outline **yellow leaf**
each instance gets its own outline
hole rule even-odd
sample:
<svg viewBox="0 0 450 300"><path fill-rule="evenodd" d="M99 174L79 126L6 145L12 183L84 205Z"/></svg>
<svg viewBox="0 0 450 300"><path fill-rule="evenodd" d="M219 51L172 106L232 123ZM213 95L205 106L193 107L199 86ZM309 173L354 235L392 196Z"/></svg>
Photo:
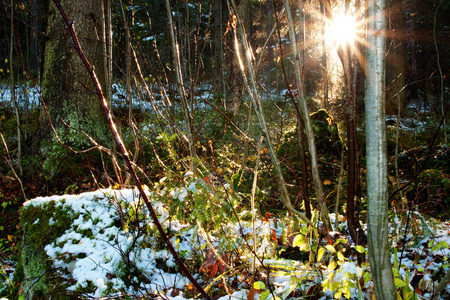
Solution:
<svg viewBox="0 0 450 300"><path fill-rule="evenodd" d="M320 262L322 259L325 252L325 248L321 247L318 251L317 261Z"/></svg>
<svg viewBox="0 0 450 300"><path fill-rule="evenodd" d="M336 269L337 265L335 261L333 259L329 264L327 268L330 273L334 270Z"/></svg>
<svg viewBox="0 0 450 300"><path fill-rule="evenodd" d="M350 287L343 287L342 290L344 293L344 297L348 299L350 299L351 293L350 289L348 288Z"/></svg>
<svg viewBox="0 0 450 300"><path fill-rule="evenodd" d="M361 245L357 245L355 248L356 251L360 253L364 253L365 251L365 250L364 246Z"/></svg>
<svg viewBox="0 0 450 300"><path fill-rule="evenodd" d="M333 253L337 252L336 251L335 247L331 245L326 245L325 248L329 251Z"/></svg>
<svg viewBox="0 0 450 300"><path fill-rule="evenodd" d="M341 252L337 252L337 256L338 260L343 261L347 260L346 259L342 253Z"/></svg>
<svg viewBox="0 0 450 300"><path fill-rule="evenodd" d="M257 281L256 283L255 281L253 285L254 289L259 290L264 290L266 288L265 284L261 281Z"/></svg>

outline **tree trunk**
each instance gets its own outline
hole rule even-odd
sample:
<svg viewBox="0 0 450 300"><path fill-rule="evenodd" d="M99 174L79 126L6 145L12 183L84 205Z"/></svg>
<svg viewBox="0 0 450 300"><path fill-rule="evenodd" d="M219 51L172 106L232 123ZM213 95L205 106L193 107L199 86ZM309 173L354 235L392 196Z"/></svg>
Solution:
<svg viewBox="0 0 450 300"><path fill-rule="evenodd" d="M324 107L327 112L329 108L328 93L329 95L328 88L328 64L327 60L326 33L326 20L324 20L322 26L321 26L322 48L322 54L323 82L323 102L322 107ZM320 5L320 10L322 15L325 15L325 9L323 4L321 0Z"/></svg>
<svg viewBox="0 0 450 300"><path fill-rule="evenodd" d="M242 100L244 93L244 88L242 75L240 71L240 67L237 60L235 59L236 55L231 60L231 73L229 93L225 105L227 110L232 116L233 121L237 119ZM237 27L233 30L237 30L239 37L243 34L247 35L249 26L249 11L251 3L250 0L240 0L235 13L239 15L243 26L235 26ZM230 38L230 48L233 49L234 47L233 42ZM246 54L242 53L239 55L243 56Z"/></svg>
<svg viewBox="0 0 450 300"><path fill-rule="evenodd" d="M111 137L100 103L96 100L96 96L91 92L94 88L80 58L74 49L70 35L61 29L63 21L55 5L49 3L48 22L46 33L48 39L45 46L45 54L44 71L42 84L43 92L43 99L47 107L47 111L42 111L40 117L41 128L39 135L39 141L51 141L53 133L49 124L49 119L62 142L75 147L83 147L89 144L88 140L80 131L85 132L102 145L111 146ZM96 72L103 89L105 88L105 73L103 61L103 41L99 40L102 36L102 9L101 0L65 0L61 3L71 18L79 38L80 43L85 50L90 63L95 66ZM46 165L51 168L46 171L55 172L53 165L59 158L48 154L51 149L42 148L43 152L47 157ZM74 129L69 129L63 122L64 121Z"/></svg>
<svg viewBox="0 0 450 300"><path fill-rule="evenodd" d="M222 28L222 24L223 20L222 15L222 0L214 0L214 58L215 82L215 86L216 94L222 94L223 97L226 98L226 92L224 84L223 67L223 45L222 34L223 36Z"/></svg>
<svg viewBox="0 0 450 300"><path fill-rule="evenodd" d="M43 65L42 60L42 55L44 51L44 38L42 33L45 32L45 16L47 8L48 2L40 0L32 0L30 4L31 6L31 16L30 20L31 24L31 33L30 46L32 55L30 57L30 70L34 77L40 79L41 74Z"/></svg>
<svg viewBox="0 0 450 300"><path fill-rule="evenodd" d="M368 27L367 48L365 116L366 122L367 171L368 210L368 241L370 266L377 300L397 299L397 297L390 260L390 252L388 240L388 201L387 158L385 118L385 38L383 34L385 30L385 0L368 0Z"/></svg>
<svg viewBox="0 0 450 300"><path fill-rule="evenodd" d="M405 53L404 41L405 37L395 33L404 31L405 25L403 14L403 0L391 0L388 12L389 24L390 38L387 45L388 51L387 55L386 76L386 80L388 87L386 91L386 113L390 115L395 115L405 111L405 98L406 94L404 89L405 85L405 61L404 57Z"/></svg>
<svg viewBox="0 0 450 300"><path fill-rule="evenodd" d="M238 26L243 29L239 31L241 35L241 41L243 46L244 60L242 58L239 54L239 45L236 32L234 34L237 57L244 82L248 92L251 103L255 109L256 114L261 128L266 138L266 143L271 160L274 167L274 171L278 186L281 200L285 207L292 213L296 215L308 224L312 226L314 225L304 214L295 209L292 205L286 185L279 162L279 161L272 143L272 139L268 130L264 112L256 84L255 74L251 54L251 50L249 47L248 40L246 36L243 23L238 13L236 14ZM230 0L233 10L237 11L235 0ZM249 80L247 80L246 71L247 71Z"/></svg>
<svg viewBox="0 0 450 300"><path fill-rule="evenodd" d="M15 112L17 129L17 166L20 176L24 175L23 174L22 162L22 138L20 122L19 106L18 102L16 98L15 89L14 70L13 65L14 43L14 0L11 0L10 23L11 24L10 31L10 47L9 58L10 78L10 82L11 94L12 102L15 108Z"/></svg>
<svg viewBox="0 0 450 300"><path fill-rule="evenodd" d="M284 0L284 3L288 19L289 31L291 42L296 59L295 60L295 72L300 100L300 105L301 111L305 125L306 133L308 144L308 148L311 158L311 168L313 183L318 203L318 208L320 212L321 218L324 225L328 231L332 230L332 227L326 203L325 195L320 177L318 166L318 161L316 148L314 135L304 92L302 68L300 65L300 55L297 46L297 41L295 35L294 23L290 7L289 0Z"/></svg>
<svg viewBox="0 0 450 300"><path fill-rule="evenodd" d="M301 182L301 190L303 201L305 208L305 214L310 220L312 216L311 212L311 208L309 196L308 181L308 175L309 175L307 163L306 150L305 145L307 144L305 140L305 127L300 114L297 114L297 118L298 140L302 173ZM304 0L299 0L298 5L299 13L300 19L299 17L300 39L299 44L300 48L299 50L300 62L301 72L303 75L303 70L305 59L304 55L305 49L305 27L304 4ZM302 80L303 83L303 77Z"/></svg>
<svg viewBox="0 0 450 300"><path fill-rule="evenodd" d="M172 19L172 11L169 0L166 0L167 13L169 30L172 50L173 62L177 83L177 87L181 102L183 110L188 142L189 152L191 157L190 164L190 170L195 173L196 167L195 159L197 158L194 143L193 129L192 127L191 118L185 92L183 78L181 68L179 48L178 44L176 40L175 30Z"/></svg>

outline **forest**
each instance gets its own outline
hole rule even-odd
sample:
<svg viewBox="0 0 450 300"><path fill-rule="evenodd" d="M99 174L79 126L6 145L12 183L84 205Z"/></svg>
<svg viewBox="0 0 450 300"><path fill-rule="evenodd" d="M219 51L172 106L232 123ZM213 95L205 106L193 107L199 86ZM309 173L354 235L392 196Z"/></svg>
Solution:
<svg viewBox="0 0 450 300"><path fill-rule="evenodd" d="M0 300L9 299L267 299L450 299L450 165L448 135L450 48L450 1L446 0L83 0L1 0L0 31Z"/></svg>

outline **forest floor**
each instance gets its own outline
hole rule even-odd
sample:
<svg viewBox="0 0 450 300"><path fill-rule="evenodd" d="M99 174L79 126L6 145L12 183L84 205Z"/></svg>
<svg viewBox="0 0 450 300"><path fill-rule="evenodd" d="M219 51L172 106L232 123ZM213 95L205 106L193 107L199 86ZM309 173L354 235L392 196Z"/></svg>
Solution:
<svg viewBox="0 0 450 300"><path fill-rule="evenodd" d="M172 242L187 263L194 276L215 299L252 299L257 296L261 299L280 298L341 299L372 299L373 291L367 262L357 263L359 252L367 253L367 249L358 249L346 234L347 230L345 218L339 215L339 224L333 241L315 241L310 237L315 230L287 215L258 217L255 221L255 233L257 258L255 276L251 273L253 258L251 253L253 233L249 211L244 210L239 213L239 221L223 220L216 228L202 229L197 223L170 217L168 202L160 202L174 200L187 204L203 193L209 193L210 198L218 195L203 180L186 180L183 186L161 188L157 194L149 193L160 220L169 233ZM189 299L197 294L185 276L179 273L177 265L154 229L136 191L108 189L74 195L40 197L25 203L25 207L43 205L52 201L65 200L63 205L74 214L73 226L45 249L57 273L69 283L66 289L77 292L82 298L103 297L145 297L167 299ZM444 222L423 216L420 211L411 211L405 214L391 213L390 222L391 260L400 297L404 299L430 299L436 284L449 271L450 243L450 222ZM20 236L2 238L10 243L11 257L1 256L3 272L8 274L1 285L0 295L8 295L16 261L13 249L18 249ZM10 226L18 225L18 213L8 216ZM450 299L450 287L438 298ZM120 222L116 203L122 203L122 208ZM312 263L309 254L314 248L316 263ZM222 259L214 255L211 246L221 255ZM140 213L131 218L139 206ZM130 261L125 263L124 252ZM335 216L331 215L334 224Z"/></svg>

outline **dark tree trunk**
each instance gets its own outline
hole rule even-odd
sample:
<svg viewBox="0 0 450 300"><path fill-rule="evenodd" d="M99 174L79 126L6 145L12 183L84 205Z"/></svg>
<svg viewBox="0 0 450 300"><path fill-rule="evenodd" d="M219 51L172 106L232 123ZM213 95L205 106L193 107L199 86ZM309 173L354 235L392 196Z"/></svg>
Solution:
<svg viewBox="0 0 450 300"><path fill-rule="evenodd" d="M66 144L80 148L87 146L92 146L88 140L80 131L85 132L98 142L107 146L112 146L112 140L100 103L93 92L94 88L90 81L90 77L77 53L73 47L73 43L71 37L66 30L59 12L53 3L49 4L46 36L44 70L42 83L43 93L43 99L48 109L48 115L53 126L60 139ZM103 61L102 25L102 9L101 0L65 0L61 2L68 16L73 22L75 30L78 34L80 43L90 62L94 66L99 80L105 91L105 73ZM43 109L40 116L41 128L38 137L40 141L56 142L46 113ZM59 158L49 154L50 149L40 148L47 157L47 166L57 162L50 161ZM73 128L69 129L63 121Z"/></svg>
<svg viewBox="0 0 450 300"><path fill-rule="evenodd" d="M35 78L39 78L43 70L43 61L42 59L44 50L45 40L45 17L48 7L48 2L40 0L32 0L30 9L31 17L30 21L31 23L31 31L30 46L32 55L30 55L30 64L29 68Z"/></svg>
<svg viewBox="0 0 450 300"><path fill-rule="evenodd" d="M405 110L405 92L404 88L405 84L405 80L404 37L396 34L398 32L402 32L405 27L403 12L403 5L402 0L390 0L389 5L388 16L389 20L388 24L391 38L387 42L387 53L386 76L386 82L387 86L386 93L386 113L390 115L397 115Z"/></svg>

